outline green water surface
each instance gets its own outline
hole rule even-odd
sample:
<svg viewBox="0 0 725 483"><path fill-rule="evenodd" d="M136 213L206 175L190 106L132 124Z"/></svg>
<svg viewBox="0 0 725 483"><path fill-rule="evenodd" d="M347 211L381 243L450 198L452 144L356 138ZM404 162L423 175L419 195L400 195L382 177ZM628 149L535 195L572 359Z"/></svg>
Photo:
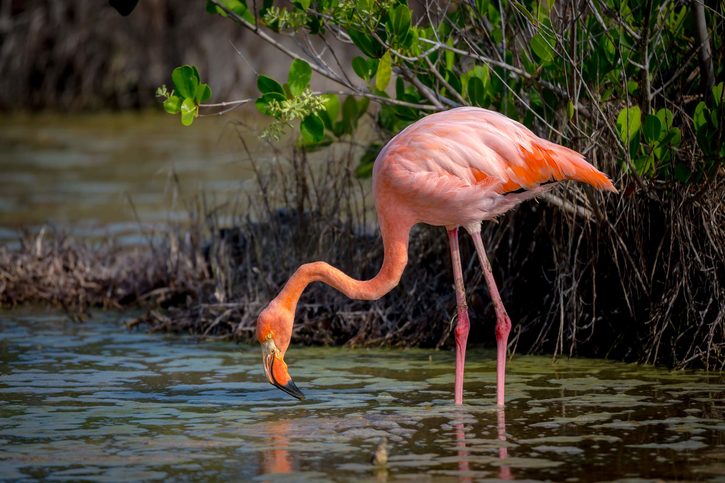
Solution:
<svg viewBox="0 0 725 483"><path fill-rule="evenodd" d="M453 407L453 353L427 350L357 350L291 347L287 358L293 375L308 399L298 402L265 382L259 348L126 331L119 314L97 314L85 323L71 322L61 314L26 311L0 313L0 480L86 480L105 481L182 479L289 481L445 481L530 480L576 481L721 480L725 477L725 381L722 374L672 372L606 361L515 356L509 364L505 413L495 408L495 365L493 352L473 349L468 352L464 407ZM390 461L382 468L370 464L371 453L385 436Z"/></svg>
<svg viewBox="0 0 725 483"><path fill-rule="evenodd" d="M255 159L263 165L271 158L260 145L251 128L237 125L234 118L205 118L191 129L182 127L175 118L158 112L122 113L60 115L56 114L10 115L0 120L0 241L13 239L18 228L32 228L47 224L79 235L90 236L138 234L139 225L145 228L169 221L186 220L191 210L190 204L195 195L203 193L209 206L225 205L228 211L234 211L234 205L247 203L243 193L254 185L252 167L239 139L243 137Z"/></svg>

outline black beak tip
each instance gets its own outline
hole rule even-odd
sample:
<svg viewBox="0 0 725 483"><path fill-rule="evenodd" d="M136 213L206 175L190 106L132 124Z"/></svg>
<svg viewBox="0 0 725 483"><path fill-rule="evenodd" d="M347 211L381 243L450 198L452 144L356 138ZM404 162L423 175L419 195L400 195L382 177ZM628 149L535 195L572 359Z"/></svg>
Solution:
<svg viewBox="0 0 725 483"><path fill-rule="evenodd" d="M305 396L291 379L286 385L276 384L274 385L288 394L300 400L304 400Z"/></svg>

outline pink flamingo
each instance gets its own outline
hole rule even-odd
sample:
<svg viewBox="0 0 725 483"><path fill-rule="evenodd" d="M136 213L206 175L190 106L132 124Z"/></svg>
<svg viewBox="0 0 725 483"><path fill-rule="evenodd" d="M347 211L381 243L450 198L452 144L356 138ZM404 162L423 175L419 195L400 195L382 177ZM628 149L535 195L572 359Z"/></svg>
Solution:
<svg viewBox="0 0 725 483"><path fill-rule="evenodd" d="M465 355L469 324L458 241L458 227L464 227L472 237L496 313L497 367L497 406L503 406L507 342L511 324L498 291L480 234L481 222L495 218L522 202L552 188L556 181L574 180L614 192L615 188L607 176L585 161L581 154L538 137L521 124L493 111L468 106L430 115L409 126L390 141L381 151L375 161L372 184L379 224L384 246L384 258L382 266L374 278L365 281L355 280L329 264L320 261L301 265L279 293L258 316L257 337L262 346L264 371L270 383L301 400L303 396L289 375L284 356L289 345L297 302L307 285L320 280L353 299L376 300L392 290L398 283L407 262L408 241L411 228L418 223L446 227L449 239L457 304L455 393L454 404L462 404Z"/></svg>

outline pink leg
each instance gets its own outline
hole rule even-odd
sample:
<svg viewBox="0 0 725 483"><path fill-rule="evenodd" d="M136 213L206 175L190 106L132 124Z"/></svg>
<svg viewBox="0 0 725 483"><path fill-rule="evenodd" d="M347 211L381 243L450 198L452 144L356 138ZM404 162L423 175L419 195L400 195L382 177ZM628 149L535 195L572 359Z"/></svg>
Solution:
<svg viewBox="0 0 725 483"><path fill-rule="evenodd" d="M463 385L465 358L467 339L469 332L470 325L469 321L466 301L458 239L458 227L448 231L448 233L454 278L457 306L457 324L455 329L456 347L456 363L455 378L454 401L456 405L461 405L463 401Z"/></svg>
<svg viewBox="0 0 725 483"><path fill-rule="evenodd" d="M505 413L503 408L499 408L497 418L498 439L505 444L507 440L506 433ZM513 480L510 466L502 464L499 470L499 479L504 480ZM499 449L499 458L503 464L508 457L507 447L503 445Z"/></svg>
<svg viewBox="0 0 725 483"><path fill-rule="evenodd" d="M497 351L497 391L496 402L498 406L504 406L504 394L505 372L508 338L511 327L511 321L507 314L496 285L492 272L491 266L484 249L481 237L480 232L473 232L471 234L484 274L485 279L495 308L497 319L496 329Z"/></svg>
<svg viewBox="0 0 725 483"><path fill-rule="evenodd" d="M458 454L459 462L458 460L459 472L466 474L470 471L469 458L469 453L467 449L464 423L456 423L456 445L458 448ZM469 476L464 477L459 477L459 482L471 482L474 480Z"/></svg>

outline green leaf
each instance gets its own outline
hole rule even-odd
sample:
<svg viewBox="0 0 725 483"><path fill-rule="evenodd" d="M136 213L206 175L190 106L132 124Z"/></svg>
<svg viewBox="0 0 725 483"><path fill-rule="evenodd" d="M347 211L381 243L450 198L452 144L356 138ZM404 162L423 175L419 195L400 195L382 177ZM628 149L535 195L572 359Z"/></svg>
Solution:
<svg viewBox="0 0 725 483"><path fill-rule="evenodd" d="M633 96L637 90L639 85L637 81L632 80L628 80L626 84L628 93Z"/></svg>
<svg viewBox="0 0 725 483"><path fill-rule="evenodd" d="M463 90L461 79L455 72L448 71L446 75L446 79L450 86L453 92L449 91L449 95L455 95L454 92L460 94ZM448 91L448 88L445 89Z"/></svg>
<svg viewBox="0 0 725 483"><path fill-rule="evenodd" d="M396 96L397 99L402 99L405 95L405 87L404 82L402 77L397 77L395 82Z"/></svg>
<svg viewBox="0 0 725 483"><path fill-rule="evenodd" d="M644 123L643 128L644 136L647 142L651 143L658 140L662 132L662 125L660 119L654 115L646 115Z"/></svg>
<svg viewBox="0 0 725 483"><path fill-rule="evenodd" d="M299 59L295 59L291 64L288 76L288 84L290 91L293 96L298 96L308 87L311 80L311 76L312 72L310 66L306 61Z"/></svg>
<svg viewBox="0 0 725 483"><path fill-rule="evenodd" d="M334 123L333 121L330 117L327 111L323 110L317 112L317 114L323 122L325 129L332 131L334 130Z"/></svg>
<svg viewBox="0 0 725 483"><path fill-rule="evenodd" d="M353 69L357 75L361 78L365 80L370 80L375 74L377 68L378 62L376 59L366 59L359 56L355 56L352 61L352 65Z"/></svg>
<svg viewBox="0 0 725 483"><path fill-rule="evenodd" d="M392 72L392 61L390 52L386 50L386 53L381 57L377 67L376 77L375 82L375 86L377 90L384 91L386 88L391 78Z"/></svg>
<svg viewBox="0 0 725 483"><path fill-rule="evenodd" d="M300 124L300 130L305 143L312 144L320 142L324 137L324 124L320 117L313 113L305 117Z"/></svg>
<svg viewBox="0 0 725 483"><path fill-rule="evenodd" d="M352 67L354 71L358 76L364 80L368 80L372 77L372 73L368 63L366 59L359 56L357 56L352 59Z"/></svg>
<svg viewBox="0 0 725 483"><path fill-rule="evenodd" d="M186 98L181 104L181 121L184 126L190 126L197 114L198 107L192 98Z"/></svg>
<svg viewBox="0 0 725 483"><path fill-rule="evenodd" d="M367 111L368 107L369 107L370 99L366 97L361 97L359 101L357 101L357 119L361 118Z"/></svg>
<svg viewBox="0 0 725 483"><path fill-rule="evenodd" d="M667 144L673 147L680 147L682 137L680 128L675 127L670 129L664 138L662 142L663 144Z"/></svg>
<svg viewBox="0 0 725 483"><path fill-rule="evenodd" d="M244 1L238 0L221 0L220 3L228 10L243 18L250 23L254 23L254 17ZM227 16L226 12L222 9L216 6L216 12L225 17ZM209 1L207 3L207 11L210 11Z"/></svg>
<svg viewBox="0 0 725 483"><path fill-rule="evenodd" d="M195 95L197 87L200 81L197 68L187 65L175 68L172 73L172 79L175 90L182 98L193 98Z"/></svg>
<svg viewBox="0 0 725 483"><path fill-rule="evenodd" d="M610 39L609 36L605 36L602 42L602 49L605 55L605 57L609 64L613 64L615 60L616 56L616 48L614 44Z"/></svg>
<svg viewBox="0 0 725 483"><path fill-rule="evenodd" d="M446 70L452 70L455 62L455 52L454 52L446 48L445 53L445 58ZM447 40L446 45L450 47L455 47L453 37L451 37Z"/></svg>
<svg viewBox="0 0 725 483"><path fill-rule="evenodd" d="M674 167L674 174L676 179L681 182L688 182L692 173L691 174L690 168L683 164L679 163Z"/></svg>
<svg viewBox="0 0 725 483"><path fill-rule="evenodd" d="M348 29L347 32L354 44L367 56L373 58L380 58L385 52L385 47L370 35L354 29Z"/></svg>
<svg viewBox="0 0 725 483"><path fill-rule="evenodd" d="M574 113L575 112L574 103L570 100L568 100L567 103L567 111L568 119L571 120L573 119Z"/></svg>
<svg viewBox="0 0 725 483"><path fill-rule="evenodd" d="M485 89L483 83L481 79L477 77L471 77L468 82L468 97L472 104L481 107L483 107L485 103Z"/></svg>
<svg viewBox="0 0 725 483"><path fill-rule="evenodd" d="M548 44L546 39L539 33L532 37L530 44L530 46L535 55L544 63L549 63L554 60L553 48Z"/></svg>
<svg viewBox="0 0 725 483"><path fill-rule="evenodd" d="M653 147L653 152L656 158L664 162L670 161L672 157L672 148L669 144L659 143Z"/></svg>
<svg viewBox="0 0 725 483"><path fill-rule="evenodd" d="M639 106L635 106L628 108L623 108L618 115L616 123L620 138L628 146L632 140L638 135L641 124L641 112Z"/></svg>
<svg viewBox="0 0 725 483"><path fill-rule="evenodd" d="M214 14L218 14L224 16L226 16L226 14L210 0L206 0L206 9L207 13Z"/></svg>
<svg viewBox="0 0 725 483"><path fill-rule="evenodd" d="M259 75L257 79L257 86L259 90L262 94L272 93L276 93L280 94L284 96L284 90L281 84L274 80L269 77L263 75Z"/></svg>
<svg viewBox="0 0 725 483"><path fill-rule="evenodd" d="M712 93L714 101L716 106L720 107L722 103L723 99L723 96L724 86L723 82L720 82L712 87Z"/></svg>
<svg viewBox="0 0 725 483"><path fill-rule="evenodd" d="M197 104L203 103L211 97L211 89L207 83L200 83L197 87L194 98Z"/></svg>
<svg viewBox="0 0 725 483"><path fill-rule="evenodd" d="M662 128L666 131L672 128L674 115L670 110L666 108L661 108L663 109L658 110L656 114L657 118L661 121Z"/></svg>
<svg viewBox="0 0 725 483"><path fill-rule="evenodd" d="M696 107L694 112L693 119L695 130L699 132L704 129L707 125L707 119L709 110L704 102L700 101Z"/></svg>
<svg viewBox="0 0 725 483"><path fill-rule="evenodd" d="M389 28L392 34L399 40L405 39L411 27L411 12L407 5L401 4L389 12Z"/></svg>
<svg viewBox="0 0 725 483"><path fill-rule="evenodd" d="M358 106L356 101L353 96L347 96L343 104L343 119L353 121L358 118Z"/></svg>
<svg viewBox="0 0 725 483"><path fill-rule="evenodd" d="M275 100L281 102L285 100L285 96L277 92L269 92L258 98L255 102L255 106L259 112L265 115L271 115L270 111L268 106L271 100Z"/></svg>
<svg viewBox="0 0 725 483"><path fill-rule="evenodd" d="M329 117L331 121L335 121L339 114L341 106L340 103L339 96L334 94L324 94L320 96L326 112Z"/></svg>
<svg viewBox="0 0 725 483"><path fill-rule="evenodd" d="M357 125L357 121L359 117L358 110L358 104L353 96L347 96L342 106L343 117L341 123L342 134L349 134ZM336 130L336 135L342 135L337 133L337 127Z"/></svg>
<svg viewBox="0 0 725 483"><path fill-rule="evenodd" d="M477 65L465 73L462 77L464 84L467 85L469 79L473 77L478 77L482 82L485 89L490 83L490 70L488 66L484 65Z"/></svg>
<svg viewBox="0 0 725 483"><path fill-rule="evenodd" d="M181 100L178 96L174 95L168 98L163 102L163 106L166 112L170 114L176 114L180 112L181 106Z"/></svg>

